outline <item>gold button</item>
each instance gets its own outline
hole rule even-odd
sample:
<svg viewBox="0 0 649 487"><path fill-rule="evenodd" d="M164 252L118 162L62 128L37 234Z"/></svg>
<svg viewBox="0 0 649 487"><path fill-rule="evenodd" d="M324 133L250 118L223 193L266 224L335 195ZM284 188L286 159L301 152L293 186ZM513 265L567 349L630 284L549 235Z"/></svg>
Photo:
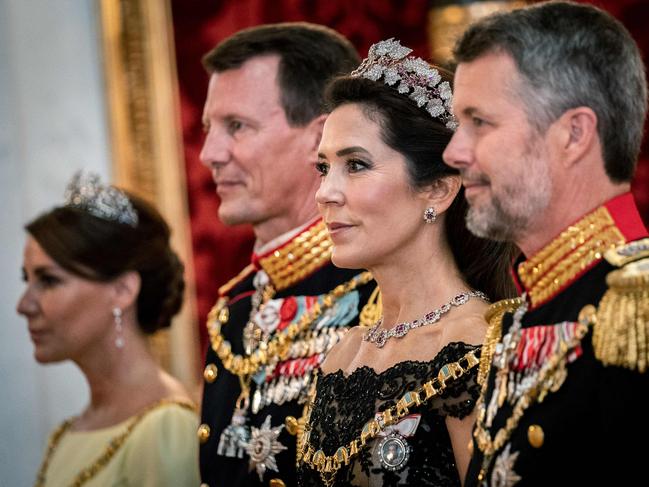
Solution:
<svg viewBox="0 0 649 487"><path fill-rule="evenodd" d="M298 431L298 426L299 426L298 422L295 417L291 416L287 416L285 420L285 424L287 432L292 435L296 435Z"/></svg>
<svg viewBox="0 0 649 487"><path fill-rule="evenodd" d="M540 425L535 424L529 426L527 433L529 442L531 446L535 448L539 448L543 445L544 441L544 432Z"/></svg>
<svg viewBox="0 0 649 487"><path fill-rule="evenodd" d="M211 383L215 380L217 376L218 370L215 364L209 363L205 368L203 374L204 378L206 382Z"/></svg>
<svg viewBox="0 0 649 487"><path fill-rule="evenodd" d="M269 487L285 487L285 483L280 479L278 478L274 478L269 481Z"/></svg>
<svg viewBox="0 0 649 487"><path fill-rule="evenodd" d="M470 440L467 446L469 454L472 455L473 453L473 440Z"/></svg>
<svg viewBox="0 0 649 487"><path fill-rule="evenodd" d="M205 424L201 424L198 429L197 431L197 435L201 443L204 443L209 439L210 435L210 429L209 425Z"/></svg>

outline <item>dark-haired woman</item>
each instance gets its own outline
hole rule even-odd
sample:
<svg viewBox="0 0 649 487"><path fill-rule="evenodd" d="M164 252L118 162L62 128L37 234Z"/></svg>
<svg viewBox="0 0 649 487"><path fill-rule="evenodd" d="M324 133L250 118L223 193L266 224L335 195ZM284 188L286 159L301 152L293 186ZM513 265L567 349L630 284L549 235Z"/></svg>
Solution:
<svg viewBox="0 0 649 487"><path fill-rule="evenodd" d="M17 306L18 312L27 318L36 360L43 364L71 360L81 369L90 387L90 403L81 414L62 423L51 435L35 486L196 486L200 483L198 475L196 430L198 419L192 402L181 384L161 369L148 351L146 336L168 325L181 306L184 286L183 266L169 246L169 228L157 211L145 202L114 187L101 185L97 177L77 174L68 187L65 204L40 216L26 226L29 234L25 245L23 271L26 289Z"/></svg>
<svg viewBox="0 0 649 487"><path fill-rule="evenodd" d="M373 46L367 59L349 76L335 79L327 91L331 112L325 124L317 167L323 177L316 198L334 244L332 260L338 266L371 270L381 289L382 315L372 327L352 329L326 358L306 409L304 431L299 441L300 481L302 485L447 486L460 485L468 465L474 405L479 394L478 377L479 356L486 329L484 316L489 300L498 300L515 293L508 272L514 249L503 244L480 240L467 231L463 222L467 207L458 173L443 163L442 154L456 125L452 114L450 76L420 59L408 55L412 51L392 39Z"/></svg>

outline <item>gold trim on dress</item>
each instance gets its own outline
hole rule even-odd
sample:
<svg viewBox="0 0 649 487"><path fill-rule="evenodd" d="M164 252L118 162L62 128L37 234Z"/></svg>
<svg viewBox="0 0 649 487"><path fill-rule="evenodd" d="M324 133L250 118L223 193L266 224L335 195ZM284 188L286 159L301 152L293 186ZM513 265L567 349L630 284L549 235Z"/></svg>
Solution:
<svg viewBox="0 0 649 487"><path fill-rule="evenodd" d="M580 221L566 229L548 245L531 258L518 266L518 275L527 290L532 306L537 306L548 300L558 293L563 287L598 260L602 259L605 252L625 242L625 238L618 228L609 212L605 207L601 207L584 217Z"/></svg>
<svg viewBox="0 0 649 487"><path fill-rule="evenodd" d="M92 479L103 468L107 465L112 458L126 441L135 428L148 413L162 406L169 405L176 405L193 411L197 411L196 406L191 402L184 400L162 399L151 404L135 416L123 432L117 435L110 440L101 454L93 463L79 472L70 485L72 487L80 487ZM49 463L64 434L69 430L75 418L70 418L57 427L50 437L45 455L38 472L35 487L43 487L46 483L46 475Z"/></svg>
<svg viewBox="0 0 649 487"><path fill-rule="evenodd" d="M310 443L311 426L309 422L312 408L316 397L317 376L313 381L302 420L304 424L304 431L298 435L297 462L302 462L312 469L318 471L324 484L329 487L335 485L335 475L343 465L348 465L353 458L358 455L359 451L375 438L387 427L395 424L410 413L410 408L424 404L434 397L441 395L449 384L466 374L480 363L475 350L471 350L456 362L448 363L441 367L436 376L415 390L406 392L395 405L379 413L376 418L370 419L363 427L358 437L345 445L341 445L332 455L326 455L322 449L315 450Z"/></svg>

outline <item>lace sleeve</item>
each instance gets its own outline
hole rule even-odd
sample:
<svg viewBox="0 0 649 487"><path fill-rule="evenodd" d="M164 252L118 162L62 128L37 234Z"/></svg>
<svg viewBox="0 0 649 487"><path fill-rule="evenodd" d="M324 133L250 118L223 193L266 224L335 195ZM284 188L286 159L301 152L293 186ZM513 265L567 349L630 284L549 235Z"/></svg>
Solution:
<svg viewBox="0 0 649 487"><path fill-rule="evenodd" d="M474 367L471 371L458 379L447 383L447 387L443 394L438 398L432 400L430 408L441 416L449 416L462 419L472 412L476 402L480 393L480 387L477 381L478 368ZM465 354L471 350L475 350L478 356L482 346L475 346L460 342L453 342L445 347L440 353L440 356L436 357L441 365L457 361Z"/></svg>

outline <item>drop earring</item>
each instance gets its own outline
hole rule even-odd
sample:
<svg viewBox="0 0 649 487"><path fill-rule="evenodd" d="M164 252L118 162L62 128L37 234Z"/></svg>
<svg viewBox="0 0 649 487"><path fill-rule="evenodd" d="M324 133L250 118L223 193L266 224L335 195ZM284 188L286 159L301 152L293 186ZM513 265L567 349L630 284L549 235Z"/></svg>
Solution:
<svg viewBox="0 0 649 487"><path fill-rule="evenodd" d="M423 220L427 223L433 223L435 222L437 217L437 213L434 207L430 207L426 208L423 215Z"/></svg>
<svg viewBox="0 0 649 487"><path fill-rule="evenodd" d="M125 343L123 337L122 314L122 310L118 307L114 307L112 311L115 325L116 338L115 339L115 345L118 349L122 349Z"/></svg>

